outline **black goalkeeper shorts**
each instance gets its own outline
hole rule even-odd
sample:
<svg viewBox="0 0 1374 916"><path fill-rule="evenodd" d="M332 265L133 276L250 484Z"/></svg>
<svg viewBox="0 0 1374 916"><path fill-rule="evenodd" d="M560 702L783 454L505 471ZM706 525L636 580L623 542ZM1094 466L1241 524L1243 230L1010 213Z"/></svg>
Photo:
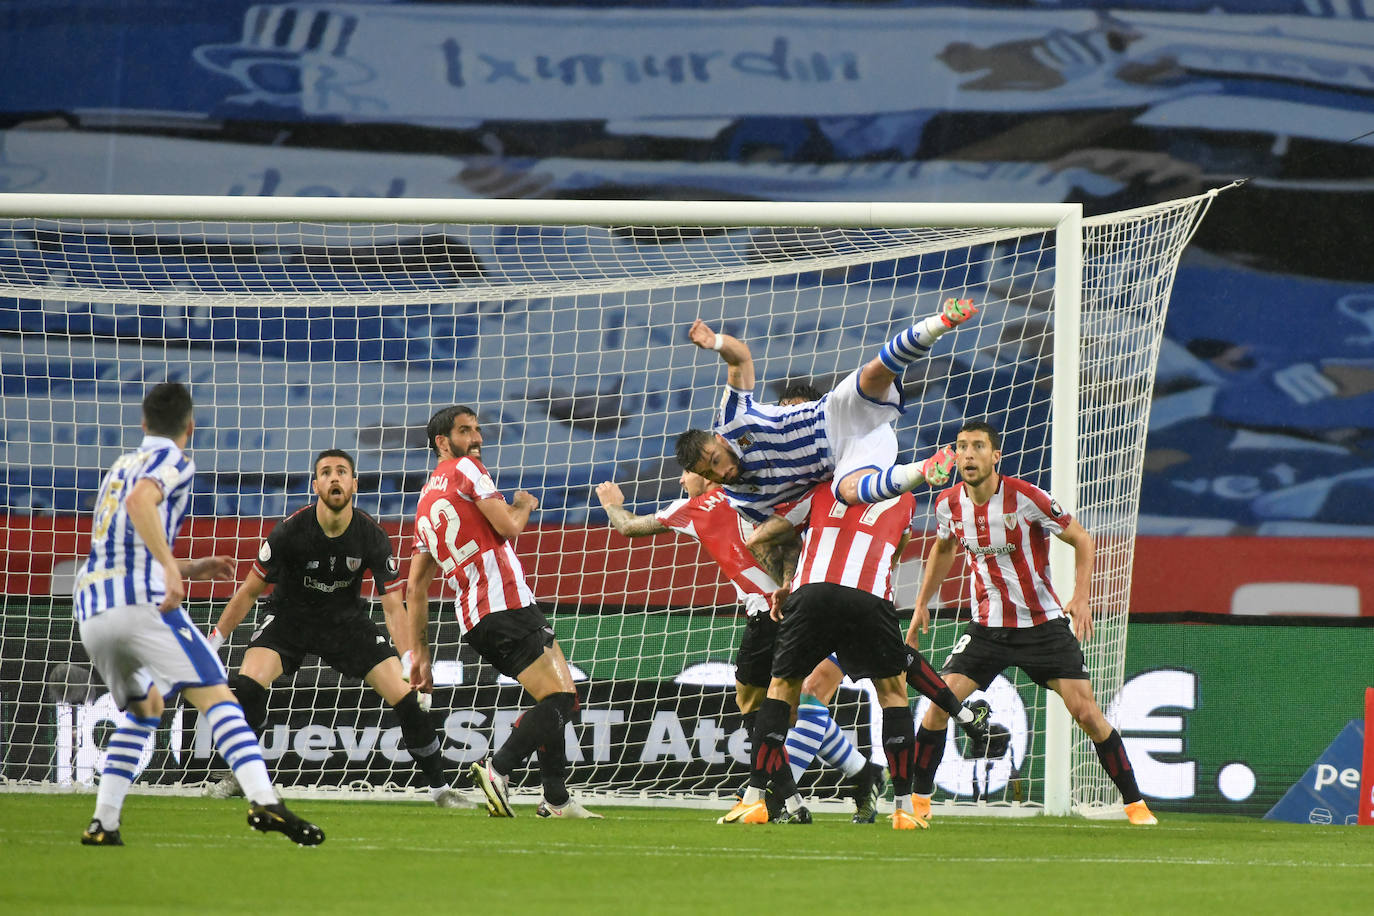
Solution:
<svg viewBox="0 0 1374 916"><path fill-rule="evenodd" d="M370 618L361 614L351 614L340 619L312 620L289 612L285 614L278 612L268 616L261 627L253 634L249 647L270 649L280 656L284 675L295 674L307 655L316 655L328 666L347 676L362 679L375 667L387 659L396 657L395 651L382 629Z"/></svg>

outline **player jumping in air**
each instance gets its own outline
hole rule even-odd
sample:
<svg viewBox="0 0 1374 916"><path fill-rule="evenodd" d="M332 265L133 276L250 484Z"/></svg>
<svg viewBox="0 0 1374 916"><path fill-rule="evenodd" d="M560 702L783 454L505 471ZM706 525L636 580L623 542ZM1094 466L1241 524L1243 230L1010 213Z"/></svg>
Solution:
<svg viewBox="0 0 1374 916"><path fill-rule="evenodd" d="M171 549L189 508L195 465L183 451L194 429L192 397L182 384L170 382L152 387L142 402L144 438L138 450L118 459L102 481L93 518L91 551L74 584L74 612L84 647L123 715L108 743L93 816L80 841L87 846L123 846L120 829L123 802L137 774L139 761L157 727L166 702L180 693L199 710L209 728L212 743L231 768L251 803L247 822L257 831L280 831L302 846L323 843L324 832L290 812L275 794L258 741L226 683L226 673L215 652L180 607L185 593L182 577L228 579L234 571L231 557L176 560Z"/></svg>
<svg viewBox="0 0 1374 916"><path fill-rule="evenodd" d="M427 423L427 441L440 460L420 496L406 599L412 625L412 681L419 690L433 689L428 634L428 592L439 571L457 592L456 609L463 638L487 663L520 683L536 703L522 715L505 743L490 758L472 765L473 780L483 790L491 816L513 817L508 785L511 774L537 750L543 795L535 813L549 818L601 818L570 797L565 783L567 766L564 731L579 703L571 672L547 619L537 606L510 541L525 528L538 500L526 491L517 491L508 505L480 460L481 431L475 411L460 405L439 410Z"/></svg>
<svg viewBox="0 0 1374 916"><path fill-rule="evenodd" d="M1018 666L1036 683L1059 693L1072 717L1094 743L1101 764L1120 791L1130 823L1150 826L1157 822L1144 801L1118 731L1107 720L1095 700L1080 642L1090 639L1093 629L1089 600L1095 552L1093 537L1048 494L1027 482L998 474L1001 435L985 421L965 422L956 440L957 465L962 481L941 493L936 504L937 533L926 562L906 642L915 648L929 624L928 606L947 576L960 546L964 548L972 593L976 601L972 619L943 666L942 675L956 696L964 699L976 689L985 689L1006 667ZM917 816L928 818L935 774L944 753L947 716L932 705L918 730L914 798ZM1072 546L1075 558L1074 596L1061 606L1049 579L1049 535Z"/></svg>
<svg viewBox="0 0 1374 916"><path fill-rule="evenodd" d="M699 348L716 350L728 366L726 389L711 432L692 428L677 438L676 455L681 466L722 485L733 507L756 523L766 521L773 506L798 499L816 483L833 478L833 492L845 504L876 503L910 491L924 482L942 486L947 480L954 460L948 448L923 461L896 465L898 444L891 424L904 410L903 392L895 381L908 365L923 357L938 338L971 318L977 311L971 300L948 299L939 315L928 317L893 337L872 360L846 377L820 400L788 407L755 403L752 392L755 384L753 362L747 345L732 336L715 333L699 319L690 327L689 338Z"/></svg>
<svg viewBox="0 0 1374 916"><path fill-rule="evenodd" d="M688 497L673 502L654 515L636 516L624 508L624 495L614 482L600 483L595 491L614 528L625 537L648 536L671 531L696 539L734 586L747 618L736 656L736 699L748 734L752 736L757 712L768 688L778 624L769 616L769 598L779 587L777 578L786 579L795 568L796 549L784 549L786 563L774 564L758 557L744 543L753 526L741 518L730 506L719 486L690 471L684 471L680 481ZM847 739L823 703L810 702L788 740L794 763L802 772L817 755L852 779L851 795L856 805L855 823L871 823L884 782L883 768L866 760ZM813 400L820 394L811 390L804 399ZM784 392L783 402L791 398Z"/></svg>
<svg viewBox="0 0 1374 916"><path fill-rule="evenodd" d="M390 706L399 721L405 746L427 782L431 799L442 808L472 807L472 803L451 787L441 751L441 740L417 693L405 681L397 654L370 616L361 592L364 576L370 573L392 638L403 649L409 635L398 564L385 531L369 515L353 506L358 481L352 456L332 448L316 456L312 484L317 500L277 524L264 542L248 576L225 607L209 639L216 648L233 633L270 584L276 587L268 599L266 621L254 634L231 686L255 732L260 734L267 721L269 688L278 677L295 673L307 655L316 655L340 673L363 680ZM239 783L231 774L205 791L214 798L239 794Z"/></svg>

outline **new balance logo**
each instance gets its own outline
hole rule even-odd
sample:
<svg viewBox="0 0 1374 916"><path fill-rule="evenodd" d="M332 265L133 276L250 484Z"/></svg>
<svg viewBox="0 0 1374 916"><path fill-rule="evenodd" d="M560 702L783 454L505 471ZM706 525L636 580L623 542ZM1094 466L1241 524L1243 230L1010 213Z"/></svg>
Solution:
<svg viewBox="0 0 1374 916"><path fill-rule="evenodd" d="M385 638L379 635L375 637L375 639L377 644L381 644L385 642Z"/></svg>

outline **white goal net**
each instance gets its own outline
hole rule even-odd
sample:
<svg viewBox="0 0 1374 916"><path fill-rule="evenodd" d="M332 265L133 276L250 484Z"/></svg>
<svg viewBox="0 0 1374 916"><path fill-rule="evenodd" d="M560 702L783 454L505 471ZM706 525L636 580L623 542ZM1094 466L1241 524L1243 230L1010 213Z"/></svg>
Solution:
<svg viewBox="0 0 1374 916"><path fill-rule="evenodd" d="M582 705L567 735L574 791L701 803L728 797L747 774L748 744L733 698L733 658L744 621L720 575L694 542L667 534L631 542L610 530L593 491L600 480L617 480L634 512L647 515L679 495L672 441L687 426L707 426L726 373L716 356L689 345L685 329L698 316L750 344L765 399L793 381L825 389L949 295L975 299L983 311L905 374L908 408L896 429L906 455L946 444L966 419L985 418L1004 431L1004 472L1049 488L1097 537L1096 636L1085 648L1103 708L1121 687L1135 518L1154 365L1177 261L1213 194L1134 211L1081 220L1076 206L340 200L0 195L0 413L6 543L0 659L0 786L84 787L96 781L114 708L77 641L70 612L72 575L88 547L91 506L102 471L139 441L139 401L149 385L169 379L187 382L196 401L195 497L177 555L232 554L243 576L270 526L307 502L313 455L342 447L357 458L360 507L380 520L408 560L417 498L433 462L422 429L436 408L462 402L478 409L486 437L484 459L503 491L531 490L541 506L515 548L577 674ZM331 790L405 794L423 782L399 747L399 724L374 693L314 661L274 685L264 743L270 769L287 794ZM938 802L1025 811L1099 810L1118 801L1089 744L1020 673L1009 671L987 694L1013 741L1001 760L965 760L953 731L938 778ZM502 742L526 699L458 641L450 595L433 593L436 687L433 711L455 774ZM169 710L139 783L190 791L219 766L191 710ZM938 669L968 614L968 588L955 566L924 652ZM878 725L867 684L844 684L832 712L862 751L872 754ZM918 535L898 571L897 607L910 609L932 526L930 491L918 493ZM194 583L186 607L208 630L234 584ZM814 763L801 788L816 799L836 798L842 778ZM252 614L223 651L231 673L241 659L255 620Z"/></svg>

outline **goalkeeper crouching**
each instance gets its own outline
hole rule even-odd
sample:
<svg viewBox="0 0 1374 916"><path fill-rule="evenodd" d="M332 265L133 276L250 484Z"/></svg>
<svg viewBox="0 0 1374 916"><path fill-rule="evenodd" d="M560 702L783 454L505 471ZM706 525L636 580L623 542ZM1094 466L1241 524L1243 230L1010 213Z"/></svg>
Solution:
<svg viewBox="0 0 1374 916"><path fill-rule="evenodd" d="M294 673L309 654L345 675L361 679L382 697L399 719L404 745L427 782L433 803L444 808L476 807L453 787L445 770L440 738L417 692L405 681L396 651L371 618L360 593L364 576L371 573L392 638L403 646L410 631L402 598L404 585L388 536L370 516L352 506L357 480L353 459L345 452L333 448L316 456L312 486L318 500L277 524L264 542L249 574L224 609L209 641L217 649L231 635L270 584L276 586L267 603L268 614L262 626L254 633L239 670L229 682L251 728L260 735L266 723L270 685L279 677ZM234 776L229 774L204 792L210 797L230 797L242 793Z"/></svg>

